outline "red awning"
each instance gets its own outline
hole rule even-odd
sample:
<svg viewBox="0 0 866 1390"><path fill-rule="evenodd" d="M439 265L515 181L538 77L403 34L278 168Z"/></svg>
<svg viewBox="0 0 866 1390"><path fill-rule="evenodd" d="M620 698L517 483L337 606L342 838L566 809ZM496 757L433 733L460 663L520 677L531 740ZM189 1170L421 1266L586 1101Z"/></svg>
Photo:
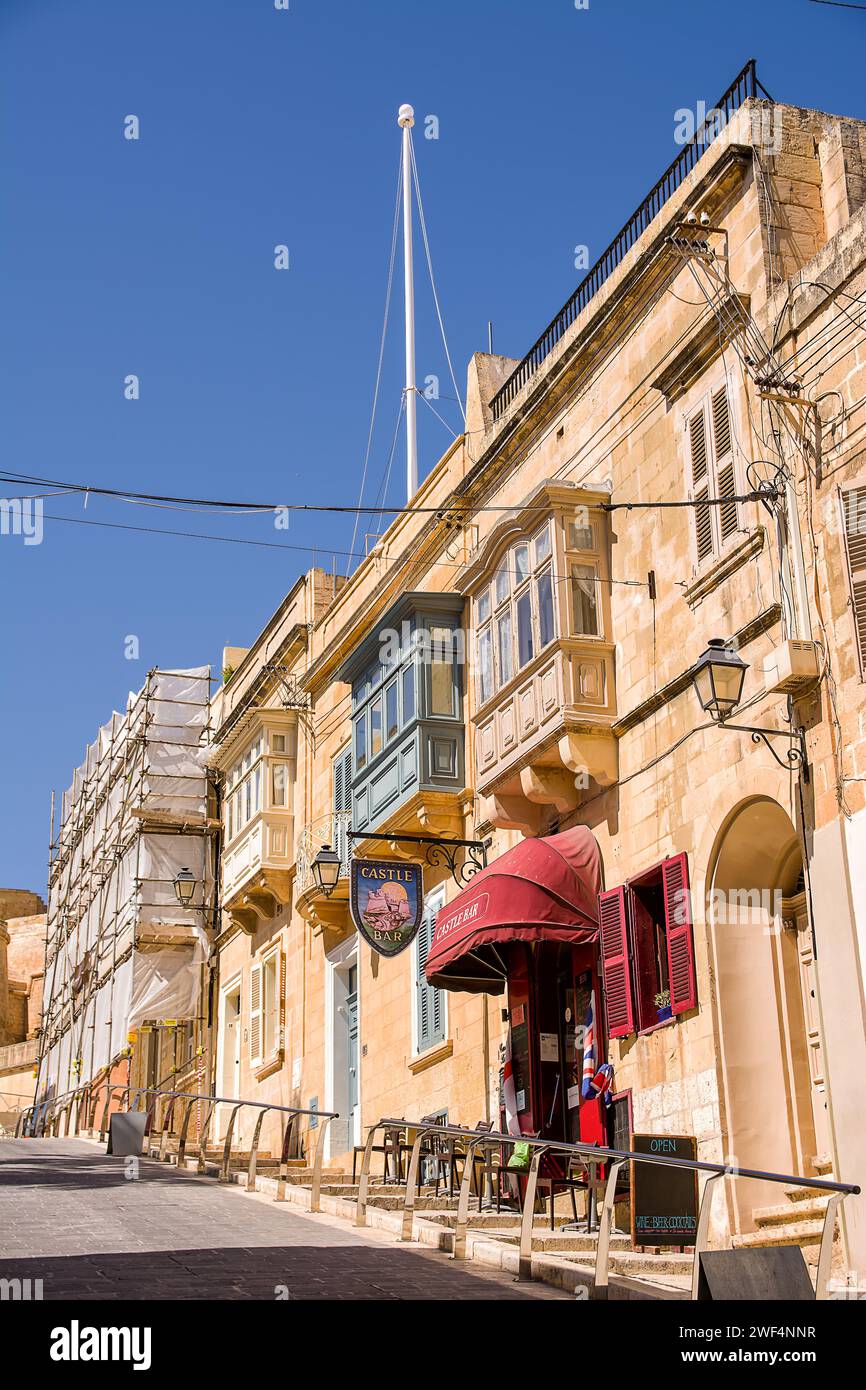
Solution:
<svg viewBox="0 0 866 1390"><path fill-rule="evenodd" d="M504 958L496 946L511 941L553 941L580 945L595 940L598 930L598 894L601 888L601 859L598 845L589 828L579 826L548 837L524 840L473 877L468 887L440 911L425 969L428 982L435 987L473 992L502 993L506 972Z"/></svg>

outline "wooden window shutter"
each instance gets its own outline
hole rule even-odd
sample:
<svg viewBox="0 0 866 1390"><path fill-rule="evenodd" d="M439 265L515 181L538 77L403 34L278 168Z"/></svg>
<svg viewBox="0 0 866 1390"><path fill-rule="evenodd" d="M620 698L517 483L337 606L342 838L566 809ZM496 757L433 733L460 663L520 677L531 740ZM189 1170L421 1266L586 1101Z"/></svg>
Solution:
<svg viewBox="0 0 866 1390"><path fill-rule="evenodd" d="M444 1003L441 991L429 985L425 973L425 966L432 944L438 909L425 905L417 940L417 965L416 990L418 999L417 1030L419 1052L444 1039Z"/></svg>
<svg viewBox="0 0 866 1390"><path fill-rule="evenodd" d="M260 962L251 966L250 977L250 1007L249 1030L249 1060L251 1065L258 1065L262 1059L262 1025L263 1021L262 1012L262 966Z"/></svg>
<svg viewBox="0 0 866 1390"><path fill-rule="evenodd" d="M333 802L334 820L332 840L332 847L340 856L342 861L346 862L348 858L349 844L346 832L352 826L340 818L351 814L352 806L352 752L350 744L333 761Z"/></svg>
<svg viewBox="0 0 866 1390"><path fill-rule="evenodd" d="M683 853L662 862L662 873L670 991L672 1014L677 1015L697 1007L696 973L690 900L687 855Z"/></svg>
<svg viewBox="0 0 866 1390"><path fill-rule="evenodd" d="M277 1033L276 1044L279 1052L285 1049L286 994L286 955L285 951L280 951L278 959L278 988Z"/></svg>
<svg viewBox="0 0 866 1390"><path fill-rule="evenodd" d="M841 495L847 559L848 564L851 602L855 628L855 635L861 674L866 674L866 485L846 489Z"/></svg>
<svg viewBox="0 0 866 1390"><path fill-rule="evenodd" d="M351 748L347 748L334 760L333 769L334 813L338 814L351 811Z"/></svg>
<svg viewBox="0 0 866 1390"><path fill-rule="evenodd" d="M633 994L630 968L628 926L625 887L620 887L599 894L599 913L603 983L606 1023L608 1038L625 1036L635 1031Z"/></svg>
<svg viewBox="0 0 866 1390"><path fill-rule="evenodd" d="M707 433L705 412L703 406L691 416L688 425L692 498L698 502L709 495L710 477ZM695 511L696 545L698 565L714 551L713 521L710 506L696 506Z"/></svg>
<svg viewBox="0 0 866 1390"><path fill-rule="evenodd" d="M714 393L711 400L713 447L717 485L717 496L724 499L736 497L737 493L730 412L726 385ZM719 507L719 530L723 543L739 529L739 517L738 504L733 500Z"/></svg>

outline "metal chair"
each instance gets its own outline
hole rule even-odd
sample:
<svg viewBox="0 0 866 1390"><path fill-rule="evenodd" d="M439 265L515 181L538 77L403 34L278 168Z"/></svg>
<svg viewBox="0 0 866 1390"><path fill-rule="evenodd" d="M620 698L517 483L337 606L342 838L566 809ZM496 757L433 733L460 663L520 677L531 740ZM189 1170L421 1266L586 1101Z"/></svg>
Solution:
<svg viewBox="0 0 866 1390"><path fill-rule="evenodd" d="M391 1176L389 1172L390 1162L393 1159L394 1169L394 1180L400 1182L403 1178L403 1153L407 1145L400 1143L403 1130L396 1128L385 1130L382 1144L373 1146L372 1153L383 1153L383 1184L388 1182ZM357 1160L359 1153L363 1155L366 1149L366 1144L353 1146L352 1184L356 1184L357 1172Z"/></svg>
<svg viewBox="0 0 866 1390"><path fill-rule="evenodd" d="M492 1157L499 1146L497 1142L479 1145L473 1149L472 1162L472 1171L470 1179L470 1190L474 1189L481 1208L485 1184L489 1187L491 1204L493 1199L493 1174L497 1171ZM453 1187L457 1174L457 1165L461 1164L465 1165L471 1140L463 1141L452 1141L451 1184L449 1195L453 1195ZM474 1128L475 1134L481 1135L491 1133L494 1121L479 1120Z"/></svg>

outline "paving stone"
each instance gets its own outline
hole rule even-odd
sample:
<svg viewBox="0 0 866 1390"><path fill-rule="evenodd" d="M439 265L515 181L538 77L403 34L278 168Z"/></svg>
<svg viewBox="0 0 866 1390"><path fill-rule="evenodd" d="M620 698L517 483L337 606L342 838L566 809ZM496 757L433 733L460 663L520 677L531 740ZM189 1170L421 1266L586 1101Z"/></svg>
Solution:
<svg viewBox="0 0 866 1390"><path fill-rule="evenodd" d="M269 1203L157 1162L141 1161L137 1181L125 1177L124 1162L81 1140L0 1140L0 1278L42 1279L46 1300L274 1300L278 1285L287 1287L291 1301L450 1300L564 1300L570 1296L543 1284L517 1285L508 1273L457 1266L441 1252L404 1247L340 1223L329 1223L283 1204Z"/></svg>

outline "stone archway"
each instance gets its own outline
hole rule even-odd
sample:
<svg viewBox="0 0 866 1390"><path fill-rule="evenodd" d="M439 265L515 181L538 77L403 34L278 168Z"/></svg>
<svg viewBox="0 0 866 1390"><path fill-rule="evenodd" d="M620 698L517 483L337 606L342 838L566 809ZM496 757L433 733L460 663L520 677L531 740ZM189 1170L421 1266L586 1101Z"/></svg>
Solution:
<svg viewBox="0 0 866 1390"><path fill-rule="evenodd" d="M802 878L803 867L798 835L788 813L771 796L755 795L736 805L717 836L707 875L707 912L714 958L721 1068L723 1148L727 1159L743 1167L787 1173L804 1173L816 1151L813 1089L805 1008L801 942L810 940ZM753 1230L752 1208L780 1202L778 1185L742 1180L731 1183L731 1214L735 1231Z"/></svg>

